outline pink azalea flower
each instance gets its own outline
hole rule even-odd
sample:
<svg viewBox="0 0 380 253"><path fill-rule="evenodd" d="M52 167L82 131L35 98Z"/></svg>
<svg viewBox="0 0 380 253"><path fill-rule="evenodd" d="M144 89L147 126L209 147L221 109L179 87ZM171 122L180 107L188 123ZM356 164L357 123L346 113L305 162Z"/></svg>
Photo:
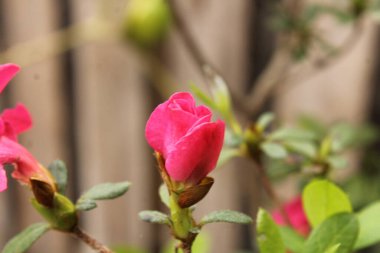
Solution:
<svg viewBox="0 0 380 253"><path fill-rule="evenodd" d="M195 184L199 183L203 178L215 168L223 144L225 125L222 121L211 122L212 113L206 106L196 106L194 99L190 93L180 92L172 95L169 100L161 104L153 111L147 123L145 133L148 142L151 147L162 155L165 160L165 166L168 174L174 181Z"/></svg>
<svg viewBox="0 0 380 253"><path fill-rule="evenodd" d="M12 174L12 177L24 184L30 185L30 180L31 178L40 180L45 182L55 188L55 184L52 178L50 173L41 165L38 162L23 146L16 142L4 136L0 138L0 171L4 176L4 171L3 164L11 164L14 166L14 170ZM7 181L5 176L2 180L3 187L0 190L5 190Z"/></svg>
<svg viewBox="0 0 380 253"><path fill-rule="evenodd" d="M287 216L287 219L290 223L291 227L293 227L296 231L305 236L309 234L310 230L310 225L305 214L302 203L302 199L301 196L298 196L292 200L284 205L284 210ZM280 225L286 225L286 221L280 211L276 210L278 211L273 212L272 215L276 223Z"/></svg>
<svg viewBox="0 0 380 253"><path fill-rule="evenodd" d="M36 170L40 167L37 162L33 162L38 165L31 166L33 159L30 159L31 155L20 145L16 142L18 134L22 133L31 127L32 123L30 115L27 109L22 104L18 104L16 107L4 110L0 116L0 192L7 188L7 180L5 171L2 164L8 163L12 163L16 165L16 170L13 174L14 177L25 183L30 181L25 179L27 175L31 175L36 176ZM0 92L5 88L8 83L16 74L20 68L14 64L4 64L0 66Z"/></svg>

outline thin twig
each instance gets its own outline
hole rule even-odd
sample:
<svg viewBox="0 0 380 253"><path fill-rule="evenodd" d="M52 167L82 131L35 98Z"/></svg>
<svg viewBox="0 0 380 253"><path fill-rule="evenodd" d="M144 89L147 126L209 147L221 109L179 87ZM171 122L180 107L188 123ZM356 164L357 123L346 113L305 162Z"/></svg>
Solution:
<svg viewBox="0 0 380 253"><path fill-rule="evenodd" d="M358 42L361 37L360 35L363 33L364 28L363 20L358 20L348 36L336 52L332 55L326 55L325 57L315 60L310 64L309 69L305 69L306 66L301 67L298 71L289 75L286 80L286 85L277 87L276 94L282 94L286 92L291 88L293 88L299 84L303 83L322 71L330 67L339 62L344 56L348 54L351 50Z"/></svg>
<svg viewBox="0 0 380 253"><path fill-rule="evenodd" d="M100 253L111 253L113 252L104 245L93 238L85 232L78 227L77 227L73 230L72 234L77 238L81 240L94 250Z"/></svg>
<svg viewBox="0 0 380 253"><path fill-rule="evenodd" d="M4 51L0 52L0 61L11 61L16 62L23 67L37 63L49 58L60 54L66 51L80 46L93 41L97 41L103 39L118 38L118 34L115 26L106 21L98 19L92 19L71 26L67 28L56 31L28 41L19 43L12 46Z"/></svg>

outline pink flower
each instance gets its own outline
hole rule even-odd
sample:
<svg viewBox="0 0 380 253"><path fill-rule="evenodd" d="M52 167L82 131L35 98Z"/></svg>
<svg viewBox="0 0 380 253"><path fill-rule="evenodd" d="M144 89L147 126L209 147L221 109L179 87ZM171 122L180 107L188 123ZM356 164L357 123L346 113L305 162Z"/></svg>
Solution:
<svg viewBox="0 0 380 253"><path fill-rule="evenodd" d="M24 154L28 153L22 146L17 143L17 136L31 127L32 123L30 115L27 109L22 104L18 104L15 108L7 109L2 112L0 116L0 188L0 192L7 188L7 180L5 171L2 164L9 163L19 164L22 166L17 166L18 169L13 173L13 176L26 183L29 179L27 180L20 175L35 175L36 168L28 169L23 164L32 164L27 162L25 163ZM4 64L0 66L0 94L8 83L20 69L16 64Z"/></svg>
<svg viewBox="0 0 380 253"><path fill-rule="evenodd" d="M32 122L31 117L28 111L24 105L19 104L14 108L6 109L1 113L0 118L0 136L5 136L17 142L17 135L27 130L32 126Z"/></svg>
<svg viewBox="0 0 380 253"><path fill-rule="evenodd" d="M303 235L307 236L310 231L310 225L307 219L303 209L302 200L301 196L298 196L292 200L284 205L284 210L287 216L287 219L291 226L298 232L302 235ZM280 211L276 210L272 215L276 223L280 225L286 225L286 221Z"/></svg>
<svg viewBox="0 0 380 253"><path fill-rule="evenodd" d="M165 160L165 167L169 176L176 181L197 184L215 168L223 143L225 126L223 121L211 122L212 113L206 106L196 106L194 99L190 93L180 92L172 95L169 100L159 105L152 113L147 123L145 132L146 138L150 146L162 155Z"/></svg>
<svg viewBox="0 0 380 253"><path fill-rule="evenodd" d="M38 162L23 146L16 142L4 136L0 138L0 171L4 176L4 171L3 164L11 164L14 166L14 170L12 174L12 177L24 184L30 185L30 179L32 178L40 180L45 182L52 186L53 189L55 189L55 184L49 172L41 165ZM6 185L7 181L5 176L2 180L2 184L3 186L0 191L6 189Z"/></svg>

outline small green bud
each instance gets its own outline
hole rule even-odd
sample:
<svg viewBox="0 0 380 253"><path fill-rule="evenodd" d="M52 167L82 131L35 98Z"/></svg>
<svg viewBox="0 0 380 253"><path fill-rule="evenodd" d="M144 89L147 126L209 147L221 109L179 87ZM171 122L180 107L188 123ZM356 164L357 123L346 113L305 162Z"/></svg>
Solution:
<svg viewBox="0 0 380 253"><path fill-rule="evenodd" d="M54 196L53 207L48 207L41 204L34 198L31 200L32 204L37 211L46 219L54 229L70 232L77 224L77 216L74 204L65 196L55 192Z"/></svg>
<svg viewBox="0 0 380 253"><path fill-rule="evenodd" d="M168 4L163 0L130 0L126 10L126 14L123 25L123 35L132 41L142 48L152 48L165 36L169 27L171 19L170 10Z"/></svg>

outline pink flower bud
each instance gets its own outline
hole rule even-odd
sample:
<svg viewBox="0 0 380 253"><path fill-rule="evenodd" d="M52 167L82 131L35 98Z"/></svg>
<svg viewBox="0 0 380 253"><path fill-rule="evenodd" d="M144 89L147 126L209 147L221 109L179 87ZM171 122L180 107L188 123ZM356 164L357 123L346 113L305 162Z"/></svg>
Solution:
<svg viewBox="0 0 380 253"><path fill-rule="evenodd" d="M301 196L298 196L292 200L284 205L284 209L286 216L287 214L287 219L290 223L291 227L292 227L298 232L302 235L303 235L307 236L310 231L310 225L304 212ZM278 211L273 212L272 215L276 223L280 225L284 225L286 224L286 220L283 216L280 211L276 210Z"/></svg>
<svg viewBox="0 0 380 253"><path fill-rule="evenodd" d="M165 167L169 176L175 181L197 184L215 168L217 161L223 145L225 125L222 121L211 122L212 113L206 106L196 106L194 99L190 93L180 92L172 95L169 100L159 105L152 113L147 123L145 132L146 138L150 146L162 155L165 161Z"/></svg>

